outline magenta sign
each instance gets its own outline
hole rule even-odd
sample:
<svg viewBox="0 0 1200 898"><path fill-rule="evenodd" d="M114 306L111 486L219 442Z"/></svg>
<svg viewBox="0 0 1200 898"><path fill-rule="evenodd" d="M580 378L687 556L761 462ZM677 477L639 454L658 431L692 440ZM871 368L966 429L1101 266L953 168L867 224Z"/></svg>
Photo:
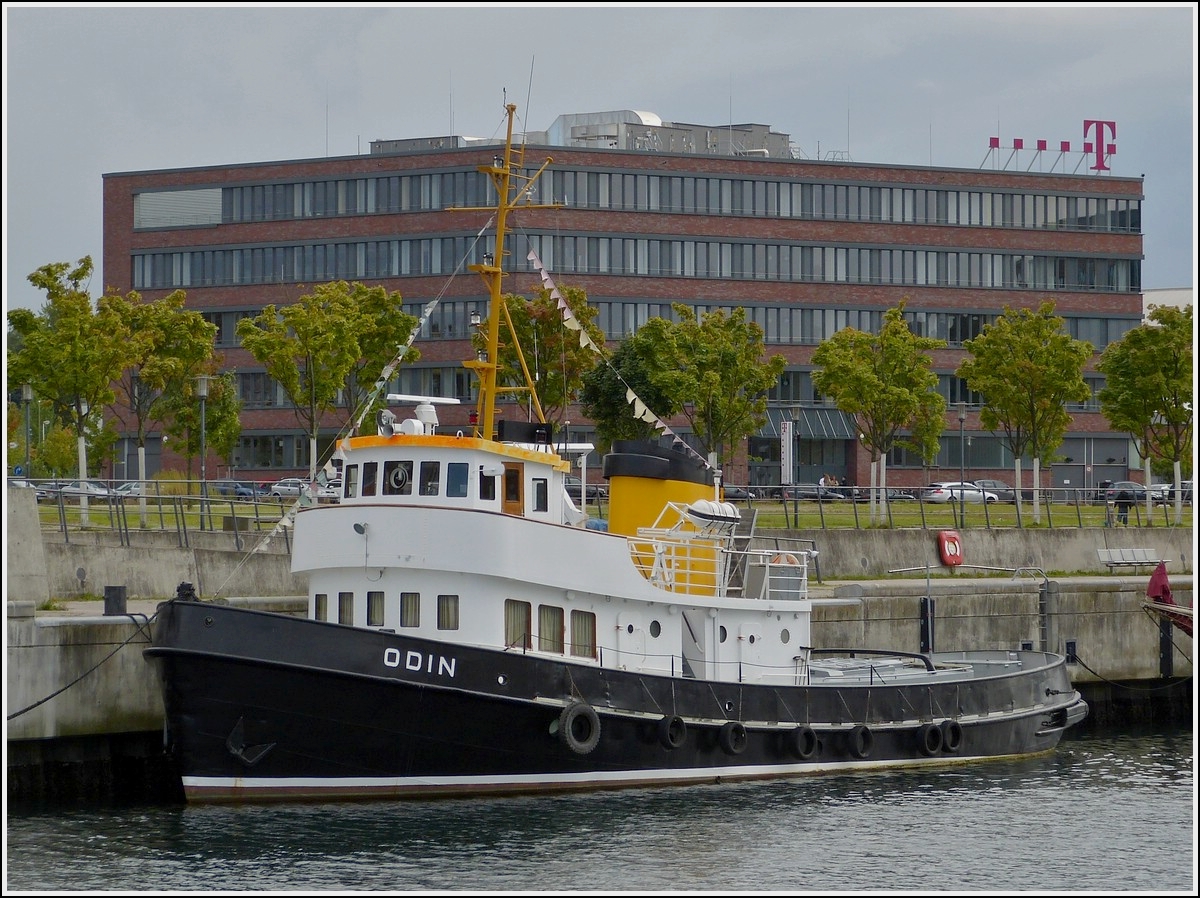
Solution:
<svg viewBox="0 0 1200 898"><path fill-rule="evenodd" d="M1110 171L1106 158L1116 154L1116 122L1106 120L1084 120L1083 125L1084 137L1082 152L1084 156L1094 156L1093 163L1089 168L1094 171ZM1047 139L1038 139L1032 144L1036 152L1047 151L1048 143ZM1026 141L1022 138L1013 138L1011 144L1011 149L1015 151L1025 149ZM1070 141L1059 141L1059 154L1066 154L1072 152ZM991 137L989 143L989 149L1001 149L1000 137Z"/></svg>

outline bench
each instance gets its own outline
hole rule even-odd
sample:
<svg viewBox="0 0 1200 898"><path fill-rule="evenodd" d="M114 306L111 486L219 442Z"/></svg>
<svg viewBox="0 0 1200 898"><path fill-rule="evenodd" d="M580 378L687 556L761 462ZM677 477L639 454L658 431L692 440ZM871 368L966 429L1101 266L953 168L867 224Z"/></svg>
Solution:
<svg viewBox="0 0 1200 898"><path fill-rule="evenodd" d="M1102 548L1097 550L1100 562L1108 566L1110 570L1117 567L1156 566L1161 562L1165 563L1169 560L1158 558L1152 550L1145 548Z"/></svg>

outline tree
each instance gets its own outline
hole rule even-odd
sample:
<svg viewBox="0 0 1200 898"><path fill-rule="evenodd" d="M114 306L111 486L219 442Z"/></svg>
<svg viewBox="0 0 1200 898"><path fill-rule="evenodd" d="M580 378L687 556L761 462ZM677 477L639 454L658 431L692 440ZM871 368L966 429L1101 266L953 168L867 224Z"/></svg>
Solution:
<svg viewBox="0 0 1200 898"><path fill-rule="evenodd" d="M1146 484L1151 483L1151 459L1169 466L1175 489L1175 524L1182 524L1182 478L1191 475L1193 420L1193 307L1152 306L1148 315L1149 321L1127 332L1123 338L1105 348L1096 367L1107 379L1098 396L1102 410L1114 429L1128 431L1147 467Z"/></svg>
<svg viewBox="0 0 1200 898"><path fill-rule="evenodd" d="M1064 329L1064 320L1056 314L1053 300L1044 302L1038 310L1006 308L994 323L985 324L980 335L963 343L971 355L960 364L957 373L970 390L983 396L979 423L990 431L1002 430L1005 442L1013 455L1018 509L1021 495L1021 458L1027 453L1033 457L1034 521L1040 523L1040 463L1050 458L1060 445L1072 419L1065 406L1070 402L1084 402L1091 394L1081 372L1094 351L1090 343L1072 338Z"/></svg>
<svg viewBox="0 0 1200 898"><path fill-rule="evenodd" d="M578 332L566 325L557 301L548 288L543 288L529 300L509 293L504 298L511 328L500 327L497 385L500 390L520 392L533 384L542 420L559 424L566 407L579 398L585 373L592 369L599 357L595 348L604 346L604 337L594 322L598 310L588 304L586 294L581 288L562 286L557 288L572 315L588 335L592 345L583 345ZM483 334L478 332L472 338L476 350L485 348Z"/></svg>
<svg viewBox="0 0 1200 898"><path fill-rule="evenodd" d="M237 396L235 372L217 373L217 363L213 361L199 371L172 378L167 381L161 398L166 422L164 432L172 437L177 453L185 457L187 466L187 478L191 480L193 459L200 453L200 402L197 392L199 375L209 376L209 391L205 401L204 427L205 433L205 451L214 453L227 460L236 446L241 434L240 414L241 403Z"/></svg>
<svg viewBox="0 0 1200 898"><path fill-rule="evenodd" d="M822 342L814 352L812 381L818 392L831 398L840 411L853 417L863 445L870 452L870 521L886 521L886 454L899 445L917 452L927 463L936 456L939 438L944 425L945 399L937 390L938 379L928 352L946 346L943 340L913 334L904 318L905 299L898 306L885 312L878 336L846 327Z"/></svg>
<svg viewBox="0 0 1200 898"><path fill-rule="evenodd" d="M115 396L112 385L129 362L131 351L130 325L113 297L103 297L94 305L87 288L94 268L90 257L83 257L73 268L70 263L50 263L28 276L29 282L46 293L47 300L39 314L24 308L9 310L7 319L20 347L8 356L8 373L15 381L32 385L36 394L51 401L55 418L69 425L76 437L79 478L88 478L87 441L90 434L99 434L103 407L111 404ZM105 441L99 440L92 461L99 464Z"/></svg>
<svg viewBox="0 0 1200 898"><path fill-rule="evenodd" d="M309 475L315 477L317 462L317 437L322 418L334 409L350 373L361 356L357 307L347 282L339 281L315 286L314 292L281 309L272 304L265 306L259 315L238 321L237 332L243 346L265 369L267 374L278 383L292 404L296 418L310 439Z"/></svg>
<svg viewBox="0 0 1200 898"><path fill-rule="evenodd" d="M584 374L580 396L582 412L596 425L598 448L606 452L614 440L655 440L659 434L654 424L632 414L627 396L630 389L661 418L666 419L678 413L682 407L682 400L663 391L653 379L660 366L658 351L662 338L661 330L644 327L622 341L607 361L600 361Z"/></svg>
<svg viewBox="0 0 1200 898"><path fill-rule="evenodd" d="M215 366L213 346L217 327L205 321L199 313L185 309L186 293L179 289L156 301L147 301L135 290L123 297L114 294L106 297L113 310L128 323L130 340L128 365L116 384L117 404L130 411L138 453L138 480L147 480L145 445L147 434L156 423L166 432L166 419L172 406L169 389L174 386L173 394L179 398L182 383ZM140 504L144 516L146 498L142 496Z"/></svg>
<svg viewBox="0 0 1200 898"><path fill-rule="evenodd" d="M410 363L420 359L420 352L407 344L420 320L403 311L401 294L397 291L389 293L381 286L369 287L357 282L348 286L339 281L338 290L346 288L359 316L357 327L360 356L351 367L346 384L346 406L351 416L347 424L351 424L356 420L368 420L368 416L385 405L385 400L375 390L386 367L403 351L399 362Z"/></svg>

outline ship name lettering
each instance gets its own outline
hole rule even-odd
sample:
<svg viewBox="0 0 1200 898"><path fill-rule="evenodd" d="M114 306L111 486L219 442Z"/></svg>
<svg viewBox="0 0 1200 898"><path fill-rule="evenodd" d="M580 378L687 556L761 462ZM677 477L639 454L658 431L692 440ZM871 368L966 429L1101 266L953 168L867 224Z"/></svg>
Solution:
<svg viewBox="0 0 1200 898"><path fill-rule="evenodd" d="M432 654L425 655L419 652L410 650L403 654L403 658L400 650L392 646L384 650L383 662L387 667L394 668L400 667L402 662L405 669L412 671L419 671L453 678L456 674L456 659Z"/></svg>

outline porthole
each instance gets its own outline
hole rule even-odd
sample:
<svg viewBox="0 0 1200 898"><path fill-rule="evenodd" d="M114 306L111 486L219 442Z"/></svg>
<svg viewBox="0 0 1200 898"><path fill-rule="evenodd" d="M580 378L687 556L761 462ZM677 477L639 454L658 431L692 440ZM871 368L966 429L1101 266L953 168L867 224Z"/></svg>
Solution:
<svg viewBox="0 0 1200 898"><path fill-rule="evenodd" d="M719 631L719 640L722 644L726 641L727 637L727 631L724 626L720 626Z"/></svg>
<svg viewBox="0 0 1200 898"><path fill-rule="evenodd" d="M756 642L756 638L753 634L748 637L748 642L752 645Z"/></svg>
<svg viewBox="0 0 1200 898"><path fill-rule="evenodd" d="M628 634L633 634L634 630L634 626L632 624L628 624L626 629Z"/></svg>
<svg viewBox="0 0 1200 898"><path fill-rule="evenodd" d="M781 632L781 642L786 645L790 642L790 632L787 628L783 628Z"/></svg>
<svg viewBox="0 0 1200 898"><path fill-rule="evenodd" d="M654 638L660 637L661 631L661 625L657 620L653 620L650 625L649 629L650 635Z"/></svg>
<svg viewBox="0 0 1200 898"><path fill-rule="evenodd" d="M507 676L502 674L497 676L497 681L498 685L503 686L507 684Z"/></svg>

